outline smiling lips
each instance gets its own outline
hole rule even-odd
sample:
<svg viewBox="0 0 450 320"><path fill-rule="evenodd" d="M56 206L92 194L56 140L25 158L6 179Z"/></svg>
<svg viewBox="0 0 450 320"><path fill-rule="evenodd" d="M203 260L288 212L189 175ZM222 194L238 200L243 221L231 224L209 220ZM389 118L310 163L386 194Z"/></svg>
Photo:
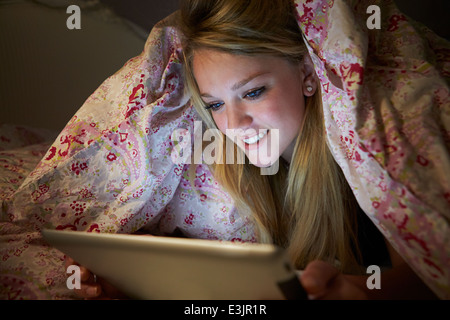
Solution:
<svg viewBox="0 0 450 320"><path fill-rule="evenodd" d="M260 132L260 133L249 138L243 139L244 142L249 145L257 143L260 140L265 136L266 136L269 131L269 130L266 129L264 132Z"/></svg>

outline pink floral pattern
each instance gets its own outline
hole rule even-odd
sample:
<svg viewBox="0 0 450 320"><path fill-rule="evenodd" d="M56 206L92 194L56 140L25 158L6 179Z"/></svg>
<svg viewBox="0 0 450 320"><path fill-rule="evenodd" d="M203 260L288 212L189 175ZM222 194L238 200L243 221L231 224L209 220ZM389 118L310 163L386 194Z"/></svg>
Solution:
<svg viewBox="0 0 450 320"><path fill-rule="evenodd" d="M303 30L322 85L325 119L329 144L336 159L342 168L362 208L401 255L438 296L444 299L450 298L450 204L449 200L450 178L450 119L449 114L450 98L448 86L450 47L449 43L402 15L391 1L325 1L301 1L296 2L299 24ZM388 23L379 30L369 30L363 27L367 19L366 8L374 4L379 6Z"/></svg>
<svg viewBox="0 0 450 320"><path fill-rule="evenodd" d="M255 241L253 226L236 212L231 199L220 187L204 164L195 168L195 186L189 182L190 166L172 163L171 156L174 147L170 138L174 129L190 129L198 117L184 93L180 61L180 40L174 15L159 23L152 31L141 54L127 62L123 68L104 82L87 100L52 144L22 144L20 149L5 147L0 154L0 197L2 201L0 286L1 297L8 299L71 299L74 293L66 288L62 253L47 246L38 232L42 227L97 232L130 233L142 228L159 235L169 235L179 230L188 237L237 241ZM447 82L450 74L449 44L401 14L391 1L321 0L295 0L299 23L322 85L325 120L329 146L346 176L362 208L402 256L437 295L445 299L450 298L450 254L449 231L450 206L449 115L450 96ZM380 30L366 30L366 7L379 4L385 23ZM12 138L0 134L0 147Z"/></svg>

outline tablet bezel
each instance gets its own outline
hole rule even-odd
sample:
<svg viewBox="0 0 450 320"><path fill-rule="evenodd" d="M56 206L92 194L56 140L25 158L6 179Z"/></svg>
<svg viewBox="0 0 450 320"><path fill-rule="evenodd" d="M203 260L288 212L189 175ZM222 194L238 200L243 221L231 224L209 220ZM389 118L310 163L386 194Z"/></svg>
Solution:
<svg viewBox="0 0 450 320"><path fill-rule="evenodd" d="M284 250L274 245L210 240L124 234L94 233L79 231L65 231L44 229L41 233L47 242L106 280L131 297L139 299L180 299L184 300L213 299L253 300L258 299L305 299L306 295Z"/></svg>

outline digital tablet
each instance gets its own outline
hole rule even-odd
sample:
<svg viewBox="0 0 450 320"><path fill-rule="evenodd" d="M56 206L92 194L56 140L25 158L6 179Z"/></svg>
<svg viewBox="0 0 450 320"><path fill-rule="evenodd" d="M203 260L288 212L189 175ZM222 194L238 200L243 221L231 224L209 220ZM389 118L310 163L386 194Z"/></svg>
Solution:
<svg viewBox="0 0 450 320"><path fill-rule="evenodd" d="M274 245L226 242L209 240L138 235L99 233L72 231L42 230L43 237L50 244L113 285L132 298L138 299L181 300L226 300L291 299L306 299L306 294L299 281L297 272L293 269L284 250Z"/></svg>

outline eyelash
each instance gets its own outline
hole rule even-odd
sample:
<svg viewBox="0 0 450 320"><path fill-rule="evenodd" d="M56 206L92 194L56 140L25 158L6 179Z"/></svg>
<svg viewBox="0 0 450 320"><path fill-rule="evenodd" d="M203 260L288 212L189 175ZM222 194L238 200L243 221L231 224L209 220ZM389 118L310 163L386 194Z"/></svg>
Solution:
<svg viewBox="0 0 450 320"><path fill-rule="evenodd" d="M246 97L252 100L255 99L259 98L261 95L267 89L264 86L250 91L244 95L244 99ZM255 95L253 96L249 96L253 94Z"/></svg>
<svg viewBox="0 0 450 320"><path fill-rule="evenodd" d="M266 89L264 86L250 91L245 94L244 97L249 99L252 100L258 99ZM213 103L206 106L205 109L211 109L212 111L216 111L220 109L220 107L225 103L221 102L219 103Z"/></svg>
<svg viewBox="0 0 450 320"><path fill-rule="evenodd" d="M222 103L214 103L207 105L205 108L206 110L211 109L212 111L216 111L224 104ZM218 105L220 106L217 106ZM216 106L218 107L215 107Z"/></svg>

